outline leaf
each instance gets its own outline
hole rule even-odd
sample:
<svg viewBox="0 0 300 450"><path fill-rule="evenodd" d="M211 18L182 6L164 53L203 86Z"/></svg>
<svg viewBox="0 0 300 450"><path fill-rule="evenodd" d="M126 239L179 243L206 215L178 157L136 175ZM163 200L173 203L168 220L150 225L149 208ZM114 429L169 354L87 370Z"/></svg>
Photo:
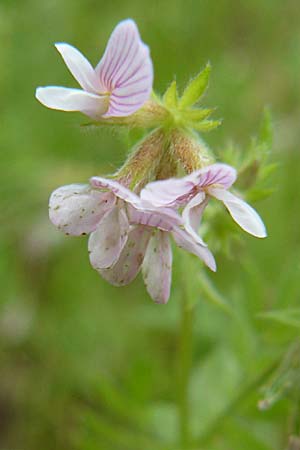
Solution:
<svg viewBox="0 0 300 450"><path fill-rule="evenodd" d="M196 122L202 121L208 117L214 112L214 108L206 109L202 108L204 109L192 109L182 112L183 118L189 121Z"/></svg>
<svg viewBox="0 0 300 450"><path fill-rule="evenodd" d="M206 120L202 121L198 124L194 124L193 127L195 129L202 132L207 132L212 130L218 127L222 124L222 120Z"/></svg>
<svg viewBox="0 0 300 450"><path fill-rule="evenodd" d="M178 102L177 87L176 80L173 80L169 87L167 89L163 97L163 101L166 107L168 108L172 108L176 107Z"/></svg>
<svg viewBox="0 0 300 450"><path fill-rule="evenodd" d="M211 65L208 63L204 69L204 70L199 73L194 79L192 79L185 89L179 103L180 108L185 108L194 105L201 97L205 91L208 85L209 78L211 70Z"/></svg>
<svg viewBox="0 0 300 450"><path fill-rule="evenodd" d="M290 309L279 310L275 310L258 314L258 317L264 319L268 319L273 320L282 324L294 327L300 328L300 308L288 308Z"/></svg>

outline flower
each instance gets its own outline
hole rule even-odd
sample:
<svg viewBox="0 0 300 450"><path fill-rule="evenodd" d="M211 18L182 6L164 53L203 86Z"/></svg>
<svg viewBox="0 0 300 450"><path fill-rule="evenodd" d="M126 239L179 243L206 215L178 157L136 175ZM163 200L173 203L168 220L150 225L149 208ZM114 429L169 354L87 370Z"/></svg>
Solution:
<svg viewBox="0 0 300 450"><path fill-rule="evenodd" d="M172 235L178 246L183 248L201 258L212 271L216 269L214 257L198 236L195 238L184 230L181 216L175 211L169 208L157 208L149 204L145 205L137 195L116 181L99 177L93 177L90 181L90 185L75 184L61 187L52 193L49 204L51 220L56 227L68 234L77 235L90 233L88 247L92 266L111 284L119 286L129 284L142 268L143 275L147 290L152 298L159 303L166 303L169 297L171 282L172 253L169 235Z"/></svg>
<svg viewBox="0 0 300 450"><path fill-rule="evenodd" d="M176 207L185 206L182 214L187 231L193 236L199 224L201 217L210 197L214 197L222 201L232 217L239 226L248 233L260 238L266 237L266 230L264 224L256 211L244 201L230 192L228 190L236 180L237 174L235 169L228 165L217 163L193 172L185 177L176 179L174 178L149 183L141 192L141 198L145 204L150 203L157 207Z"/></svg>
<svg viewBox="0 0 300 450"><path fill-rule="evenodd" d="M135 21L128 19L119 23L114 30L109 40L103 57L94 69L86 58L74 47L65 43L59 43L55 46L62 56L69 70L81 86L83 90L55 86L39 87L36 91L36 97L41 103L49 108L67 111L79 111L96 120L102 117L118 117L127 116L140 109L150 96L152 88L153 76L153 69L148 47L142 42Z"/></svg>

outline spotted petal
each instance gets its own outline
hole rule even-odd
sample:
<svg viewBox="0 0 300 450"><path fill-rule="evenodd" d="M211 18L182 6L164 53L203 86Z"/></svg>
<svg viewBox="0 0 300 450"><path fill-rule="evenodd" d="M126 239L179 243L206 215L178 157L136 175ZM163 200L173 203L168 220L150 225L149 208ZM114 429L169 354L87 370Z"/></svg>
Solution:
<svg viewBox="0 0 300 450"><path fill-rule="evenodd" d="M77 184L60 187L51 194L49 202L49 213L50 219L55 226L67 234L78 235L89 233L95 230L98 224L107 211L112 208L115 200L114 196L110 193L103 193L90 189L89 185Z"/></svg>
<svg viewBox="0 0 300 450"><path fill-rule="evenodd" d="M232 217L242 229L256 237L263 238L267 236L266 228L262 220L258 214L251 206L241 199L237 197L231 193L223 189L213 188L209 190L209 194L222 201Z"/></svg>
<svg viewBox="0 0 300 450"><path fill-rule="evenodd" d="M149 228L142 226L136 226L129 234L128 239L116 263L111 268L102 270L100 272L103 277L111 284L117 286L121 286L129 284L137 275L141 267L146 249L148 243L151 235L151 231Z"/></svg>
<svg viewBox="0 0 300 450"><path fill-rule="evenodd" d="M125 212L122 208L114 207L111 211L104 216L97 228L90 236L88 246L90 254L90 260L93 267L97 270L110 267L116 262L127 240L129 228L127 217Z"/></svg>
<svg viewBox="0 0 300 450"><path fill-rule="evenodd" d="M74 89L54 86L48 86L46 87L39 87L36 91L36 98L45 106L49 108L64 111L79 111L96 120L102 116L107 111L108 105L108 97L98 95L78 89Z"/></svg>
<svg viewBox="0 0 300 450"><path fill-rule="evenodd" d="M74 47L66 43L58 43L54 45L63 58L65 63L72 74L77 81L84 90L92 93L99 94L100 92L104 92L99 79L96 74L94 69L87 59Z"/></svg>
<svg viewBox="0 0 300 450"><path fill-rule="evenodd" d="M110 38L103 57L95 69L101 83L107 91L111 93L110 100L110 106L105 116L126 116L131 114L141 108L150 95L152 90L153 74L153 69L148 47L142 42L136 25L134 21L128 19L119 23L113 32Z"/></svg>
<svg viewBox="0 0 300 450"><path fill-rule="evenodd" d="M151 238L147 247L142 269L144 281L148 292L152 299L157 303L167 303L170 294L172 261L172 251L169 237L167 233L162 231L157 231Z"/></svg>

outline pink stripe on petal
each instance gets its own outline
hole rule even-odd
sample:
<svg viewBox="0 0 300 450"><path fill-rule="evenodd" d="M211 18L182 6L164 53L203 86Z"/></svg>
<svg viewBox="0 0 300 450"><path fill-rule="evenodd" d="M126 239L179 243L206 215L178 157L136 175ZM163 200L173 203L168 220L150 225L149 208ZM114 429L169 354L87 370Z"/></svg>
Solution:
<svg viewBox="0 0 300 450"><path fill-rule="evenodd" d="M148 48L142 42L137 28L135 24L132 20L125 20L118 25L113 32L107 46L104 56L96 68L96 72L105 86L106 90L112 94L110 98L110 106L104 117L115 116L126 116L131 114L140 109L150 96L152 88L153 76L153 70Z"/></svg>
<svg viewBox="0 0 300 450"><path fill-rule="evenodd" d="M217 163L206 167L190 175L193 180L198 187L206 187L214 184L218 184L222 186L222 187L226 189L230 187L234 183L236 179L236 170L230 166L225 164Z"/></svg>

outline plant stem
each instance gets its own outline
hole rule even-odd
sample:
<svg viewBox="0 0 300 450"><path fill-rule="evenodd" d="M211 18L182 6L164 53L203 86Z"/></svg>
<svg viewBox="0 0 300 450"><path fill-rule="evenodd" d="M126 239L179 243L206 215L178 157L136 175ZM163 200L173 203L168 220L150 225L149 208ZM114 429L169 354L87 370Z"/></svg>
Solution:
<svg viewBox="0 0 300 450"><path fill-rule="evenodd" d="M187 449L190 441L189 420L190 419L189 412L189 391L188 393L190 373L192 358L193 321L193 310L188 303L184 289L181 304L181 324L179 348L178 389L178 404L179 426L179 442L182 450Z"/></svg>

